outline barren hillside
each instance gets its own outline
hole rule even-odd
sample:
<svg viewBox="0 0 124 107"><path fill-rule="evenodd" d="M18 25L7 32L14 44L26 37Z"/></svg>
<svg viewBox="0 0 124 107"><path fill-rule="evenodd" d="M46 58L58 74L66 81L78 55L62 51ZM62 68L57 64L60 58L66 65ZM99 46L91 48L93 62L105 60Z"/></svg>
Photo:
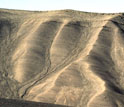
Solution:
<svg viewBox="0 0 124 107"><path fill-rule="evenodd" d="M124 14L120 13L116 14L111 14L89 13L70 10L52 11L37 12L29 11L24 11L10 10L0 9L0 97L6 99L12 99L38 102L55 104L56 107L56 104L68 106L79 107L124 107Z"/></svg>

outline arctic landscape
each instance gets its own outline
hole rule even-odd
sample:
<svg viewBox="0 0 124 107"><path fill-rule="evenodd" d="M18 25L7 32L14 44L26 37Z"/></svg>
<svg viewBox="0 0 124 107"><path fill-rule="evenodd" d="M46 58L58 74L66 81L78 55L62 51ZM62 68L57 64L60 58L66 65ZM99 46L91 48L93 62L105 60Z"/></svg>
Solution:
<svg viewBox="0 0 124 107"><path fill-rule="evenodd" d="M124 13L103 14L105 13L92 13L70 10L46 11L30 11L14 10L0 9L0 107L124 107Z"/></svg>

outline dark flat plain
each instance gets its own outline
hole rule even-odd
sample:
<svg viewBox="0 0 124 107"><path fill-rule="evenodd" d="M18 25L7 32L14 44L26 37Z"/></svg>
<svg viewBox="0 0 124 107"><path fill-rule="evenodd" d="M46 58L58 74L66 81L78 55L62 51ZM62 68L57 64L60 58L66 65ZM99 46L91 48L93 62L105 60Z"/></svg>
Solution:
<svg viewBox="0 0 124 107"><path fill-rule="evenodd" d="M6 99L0 98L0 107L68 107L70 106L65 106L53 104L46 103L36 102L27 101L21 100L10 99Z"/></svg>

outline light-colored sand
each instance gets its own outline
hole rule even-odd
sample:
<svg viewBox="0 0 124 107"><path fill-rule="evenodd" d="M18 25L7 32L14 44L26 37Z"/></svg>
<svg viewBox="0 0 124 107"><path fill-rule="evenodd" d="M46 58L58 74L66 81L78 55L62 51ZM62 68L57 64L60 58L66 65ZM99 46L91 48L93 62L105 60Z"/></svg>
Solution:
<svg viewBox="0 0 124 107"><path fill-rule="evenodd" d="M0 60L0 96L3 98L11 98L27 100L31 101L49 103L78 107L124 107L124 84L123 86L124 78L124 69L123 71L124 60L123 62L124 57L123 53L124 47L124 24L123 20L124 18L123 14L107 14L87 13L69 10L58 11L44 12L13 11L11 10L0 10Z"/></svg>

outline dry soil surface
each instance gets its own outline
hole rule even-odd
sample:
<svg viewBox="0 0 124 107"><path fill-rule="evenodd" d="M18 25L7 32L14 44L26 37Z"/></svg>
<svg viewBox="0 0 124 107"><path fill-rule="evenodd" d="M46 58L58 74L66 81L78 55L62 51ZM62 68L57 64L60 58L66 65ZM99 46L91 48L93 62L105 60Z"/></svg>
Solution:
<svg viewBox="0 0 124 107"><path fill-rule="evenodd" d="M56 104L68 106L79 107L124 107L124 14L122 13L111 14L89 13L77 11L69 10L36 12L34 11L22 11L14 10L0 9L0 97L6 99L15 99L21 101L28 101L48 103L54 104L54 107L56 107ZM0 104L4 105L1 107L7 107L1 101L0 99ZM13 100L9 100L10 104L13 104ZM21 107L19 104L15 107Z"/></svg>

